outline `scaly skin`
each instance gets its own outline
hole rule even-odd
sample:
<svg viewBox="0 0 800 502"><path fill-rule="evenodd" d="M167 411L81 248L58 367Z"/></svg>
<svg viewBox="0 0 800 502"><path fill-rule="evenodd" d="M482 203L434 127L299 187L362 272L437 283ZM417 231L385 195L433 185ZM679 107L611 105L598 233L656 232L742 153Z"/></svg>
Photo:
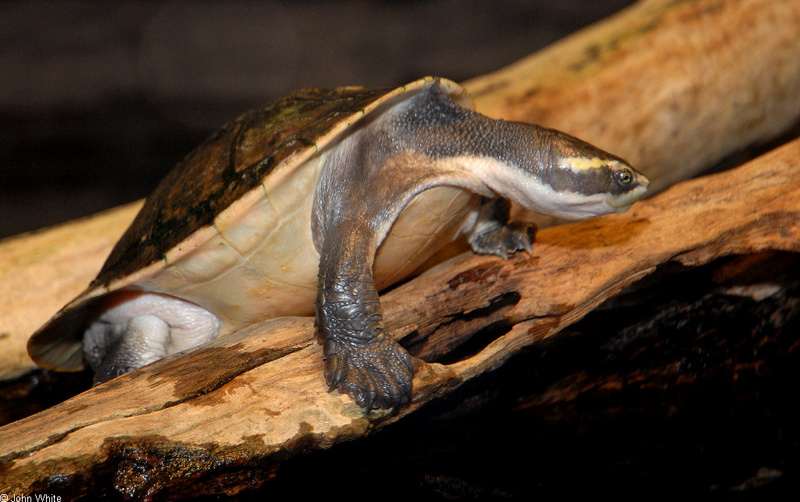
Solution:
<svg viewBox="0 0 800 502"><path fill-rule="evenodd" d="M330 387L342 390L367 409L396 407L411 400L412 358L386 333L373 275L374 255L409 202L419 197L380 258L380 273L395 280L432 254L438 239L463 230L475 252L503 257L521 250L530 251L535 227L508 221L509 200L531 211L567 218L585 218L626 209L646 191L648 181L620 159L569 135L530 124L493 120L465 107L458 85L437 79L422 79L396 90L357 88L303 90L247 113L207 139L164 179L120 241L94 283L38 331L29 342L29 352L38 363L54 369L78 370L88 361L101 381L206 342L219 335L260 320L288 313L274 305L291 294L290 308L306 314L311 299L300 293L314 286L314 271L307 268L319 258L316 306L317 339L324 345L325 377ZM448 202L424 192L439 185L462 191L455 206L439 207ZM286 253L297 253L287 262L298 265L263 296L258 293L268 286L256 278L283 277ZM254 234L275 237L276 241L263 239L257 253L249 247ZM234 269L216 268L238 253L243 258ZM181 267L198 272L182 278Z"/></svg>
<svg viewBox="0 0 800 502"><path fill-rule="evenodd" d="M330 231L324 247L326 251L321 258L316 313L317 336L324 349L326 382L332 390L336 388L352 397L358 405L367 409L392 408L408 403L411 398L413 367L410 355L386 333L383 324L381 307L372 276L372 258L375 254L374 239L368 227L348 225ZM481 216L487 221L499 217L494 223L482 226L482 231L472 246L474 251L483 254L495 254L505 258L516 251L531 248L532 227L522 224L506 225L508 216L508 204L500 198L488 203L491 207L500 206L499 210L492 209Z"/></svg>
<svg viewBox="0 0 800 502"><path fill-rule="evenodd" d="M321 256L316 307L317 338L324 348L326 383L350 395L362 408L393 408L410 401L413 369L409 355L385 333L381 308L371 269L377 247L409 200L426 189L442 185L456 186L484 197L467 238L475 252L506 257L520 250L530 250L536 227L508 221L510 204L507 198L527 208L561 216L585 217L612 211L618 207L609 205L606 195L624 194L637 181L634 172L621 160L565 134L532 125L493 120L456 105L433 86L346 139L328 158L317 190L313 226Z"/></svg>
<svg viewBox="0 0 800 502"><path fill-rule="evenodd" d="M336 388L352 396L357 404L367 409L392 407L406 403L410 398L413 368L409 354L384 331L379 297L372 278L372 258L375 254L374 239L369 229L362 226L342 226L329 230L324 247L326 251L321 257L318 293L316 304L316 323L318 340L322 343L325 360L325 378L331 389Z"/></svg>

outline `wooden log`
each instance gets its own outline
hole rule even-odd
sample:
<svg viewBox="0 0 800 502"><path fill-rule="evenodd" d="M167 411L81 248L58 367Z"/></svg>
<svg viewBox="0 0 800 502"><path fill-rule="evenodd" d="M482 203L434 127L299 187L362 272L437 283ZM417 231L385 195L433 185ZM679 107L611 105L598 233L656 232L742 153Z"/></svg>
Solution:
<svg viewBox="0 0 800 502"><path fill-rule="evenodd" d="M747 146L772 139L796 123L800 117L800 40L796 35L800 21L800 3L795 1L747 0L676 1L644 1L497 72L478 77L465 83L481 110L492 116L541 124L572 133L617 154L644 170L652 182L650 192L655 193L712 165Z"/></svg>
<svg viewBox="0 0 800 502"><path fill-rule="evenodd" d="M51 316L72 299L93 279L112 248L141 206L140 201L84 219L36 232L19 236L0 242L0 326L0 357L2 361L0 369L0 381L14 379L34 369L35 365L27 354L26 345L28 337Z"/></svg>
<svg viewBox="0 0 800 502"><path fill-rule="evenodd" d="M754 143L774 138L800 119L800 37L795 36L800 20L800 5L794 0L695 0L677 3L670 0L643 1L532 56L496 72L464 83L474 96L479 110L491 116L532 122L563 129L629 159L650 177L655 191L709 167L713 163ZM136 203L86 220L0 242L0 354L0 380L14 379L36 368L24 349L28 336L59 308L83 290L135 213Z"/></svg>
<svg viewBox="0 0 800 502"><path fill-rule="evenodd" d="M478 353L447 365L418 361L413 403L395 413L374 411L367 415L342 394L327 392L320 370L320 349L314 341L311 319L279 319L258 324L179 357L171 357L101 385L37 415L0 428L1 490L21 494L37 490L75 496L102 489L94 483L108 483L125 496L169 496L191 488L193 494L232 492L268 480L282 460L309 449L325 448L385 427L475 377L501 365L510 355L580 319L597 305L667 262L696 266L723 256L774 250L800 252L800 188L793 181L800 173L800 143L799 139L736 170L683 183L639 205L630 213L544 230L538 236L533 255L518 255L507 261L492 257L462 255L383 296L387 325L395 335L416 345L416 351L434 359L487 325L507 324L511 330L486 344Z"/></svg>
<svg viewBox="0 0 800 502"><path fill-rule="evenodd" d="M498 366L518 350L576 321L604 300L671 259L694 266L731 253L749 253L767 249L798 251L796 228L798 196L792 185L800 156L798 144L794 143L732 173L684 184L636 208L633 213L540 232L533 257L518 256L506 263L493 258L461 256L384 296L388 327L421 356L441 359L486 325L503 325L511 329L474 355L447 365L418 363L414 404L394 415L376 412L366 417L347 398L326 392L319 371L319 355L308 319L284 319L267 322L213 343L180 361L171 358L92 390L40 414L0 429L0 492L55 492L76 495L110 489L129 497L169 496L189 487L194 494L234 492L267 480L282 460L308 448L316 449L363 435L409 415L425 403ZM82 288L134 211L129 209L3 243L1 264L3 291L55 290L67 298L51 301L59 306ZM738 14L776 21L768 37L751 43L767 46L771 55L796 53L795 39L780 38L796 11L792 2L695 2L643 2L623 15L651 13L658 4L664 9L642 32L650 37L669 27L672 37L684 22L688 33L701 38L726 30L731 18L714 18L713 13L730 15L729 4L739 5ZM4 357L21 351L12 349L58 307L36 307L33 293L12 309L1 311ZM717 158L749 144L756 130L762 139L774 133L772 125L788 123L783 112L773 120L753 121L750 113L713 123L731 142L709 143ZM769 75L782 110L797 112L794 74L765 73L776 60L755 58L756 75ZM674 142L662 143L662 159L697 144L677 133ZM521 86L495 89L508 97L518 90L520 101L504 101L520 107L533 87ZM693 172L710 161L705 155L680 157L682 166ZM642 129L624 113L613 119L615 107L600 116L626 123L631 136ZM704 89L706 78L690 71L690 89ZM680 105L671 117L691 117L698 109ZM711 101L701 107L713 114L731 104ZM626 72L650 68L653 60L646 57L639 68L627 59ZM744 100L747 111L763 109L765 100ZM726 45L708 45L709 53L693 55L705 60ZM648 129L655 137L636 137L643 142L661 138L665 131ZM564 107L577 113L566 91L560 98ZM564 54L592 45L566 43ZM705 28L696 32L692 16L700 16ZM583 105L606 97L593 91ZM598 68L620 60L618 56L600 60ZM611 45L629 56L632 45ZM479 108L491 92L483 90L478 96ZM794 68L786 59L778 61L781 69ZM668 43L671 37L655 38L646 42ZM652 79L649 91L658 91L658 80ZM578 72L574 78L601 79ZM551 90L570 83L553 81ZM64 256L76 257L63 268ZM773 47L771 35L784 42ZM63 247L65 235L76 240Z"/></svg>

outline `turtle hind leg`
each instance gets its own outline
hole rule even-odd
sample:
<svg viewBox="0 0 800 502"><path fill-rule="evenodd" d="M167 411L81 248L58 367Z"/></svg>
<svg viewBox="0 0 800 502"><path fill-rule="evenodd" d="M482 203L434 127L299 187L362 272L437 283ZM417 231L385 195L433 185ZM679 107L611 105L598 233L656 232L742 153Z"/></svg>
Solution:
<svg viewBox="0 0 800 502"><path fill-rule="evenodd" d="M133 318L129 321L121 332L111 325L88 332L85 338L85 354L90 365L95 371L94 386L155 361L166 355L166 342L170 334L170 327L165 321L154 315L142 315Z"/></svg>
<svg viewBox="0 0 800 502"><path fill-rule="evenodd" d="M384 331L381 308L371 269L374 250L371 244L372 235L369 230L348 229L330 232L326 238L321 258L316 313L317 338L323 346L326 381L331 389L335 388L351 396L357 404L367 409L394 408L410 401L413 373L412 357Z"/></svg>
<svg viewBox="0 0 800 502"><path fill-rule="evenodd" d="M531 244L534 239L537 228L534 223L514 222L509 221L511 203L505 199L498 198L496 199L486 199L482 201L474 227L467 235L468 241L474 252L481 254L492 254L507 259L508 255L520 251L532 252Z"/></svg>
<svg viewBox="0 0 800 502"><path fill-rule="evenodd" d="M95 372L95 383L99 383L154 362L170 354L193 348L214 338L219 333L220 321L215 315L199 306L172 296L149 292L121 290L105 298L105 310L87 326L83 336L84 359Z"/></svg>

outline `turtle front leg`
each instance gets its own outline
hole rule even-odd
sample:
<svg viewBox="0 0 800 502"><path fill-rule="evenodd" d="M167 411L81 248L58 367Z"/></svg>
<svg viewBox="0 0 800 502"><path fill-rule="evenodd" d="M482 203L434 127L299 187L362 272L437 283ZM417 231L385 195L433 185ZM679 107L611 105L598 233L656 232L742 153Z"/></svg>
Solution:
<svg viewBox="0 0 800 502"><path fill-rule="evenodd" d="M371 230L363 229L333 230L327 234L321 255L316 310L317 339L322 344L325 361L325 377L328 385L350 395L357 404L368 409L397 407L410 401L413 371L410 355L384 331L382 311L372 273L372 265L375 252Z"/></svg>
<svg viewBox="0 0 800 502"><path fill-rule="evenodd" d="M473 228L467 235L468 240L474 252L480 254L492 254L507 259L509 254L524 250L531 254L531 247L537 228L534 223L514 222L509 221L511 204L508 200L500 198L482 200L477 219Z"/></svg>

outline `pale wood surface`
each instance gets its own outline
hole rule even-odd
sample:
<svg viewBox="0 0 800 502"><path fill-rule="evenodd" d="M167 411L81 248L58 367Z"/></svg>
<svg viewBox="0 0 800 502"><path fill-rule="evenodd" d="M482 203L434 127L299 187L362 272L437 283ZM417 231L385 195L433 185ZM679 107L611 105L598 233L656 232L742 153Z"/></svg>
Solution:
<svg viewBox="0 0 800 502"><path fill-rule="evenodd" d="M750 144L771 139L797 122L800 115L800 1L748 0L667 1L643 0L615 15L495 73L485 75L464 83L484 113L508 119L538 123L574 134L624 158L643 170L652 181L651 192L657 192L707 167Z"/></svg>
<svg viewBox="0 0 800 502"><path fill-rule="evenodd" d="M683 2L649 0L633 6L511 66L464 83L476 99L478 109L491 116L539 123L568 131L630 160L652 180L654 192L693 174L756 141L770 140L800 118L800 37L795 36L800 22L800 3L793 0L698 0ZM15 378L35 368L25 349L27 338L59 308L83 290L96 272L135 213L134 204L88 219L0 242L0 347L4 363L0 367L0 381Z"/></svg>
<svg viewBox="0 0 800 502"><path fill-rule="evenodd" d="M388 329L411 342L425 359L450 351L455 343L491 323L502 321L515 326L476 355L450 365L418 363L413 404L393 415L375 411L368 417L346 397L326 391L311 319L270 320L197 350L179 361L171 358L93 389L32 417L0 428L0 492L25 492L51 474L76 475L123 468L133 455L146 455L154 475L137 489L169 489L200 475L214 477L214 468L231 461L256 462L265 474L282 459L304 448L321 448L368 433L404 417L423 404L503 362L518 349L559 331L661 264L673 261L695 266L729 254L774 250L800 251L798 172L800 165L800 142L796 141L731 172L682 183L620 215L544 230L538 235L532 256L518 255L508 261L462 254L383 296ZM787 39L785 19L797 21L797 2L645 2L553 48L543 60L531 60L488 77L520 84L478 91L478 106L488 113L520 119L511 110L524 109L523 98L535 99L548 85L525 85L537 79L517 73L528 64L557 73L568 54L585 54L592 36L600 47L614 47L593 71L550 81L551 118L562 108L568 124L582 111L589 117L584 124L564 128L613 150L608 141L591 139L592 129L628 128L609 135L638 146L643 171L667 184L675 180L664 166L674 166L682 178L757 139L768 138L797 118L799 72L775 73L794 67L787 54L798 54L795 38ZM18 375L32 366L24 357L24 342L29 333L88 282L135 211L135 205L0 244L0 291L10 296L0 306L4 375ZM770 86L736 102L741 112L735 116L723 115L732 102L712 96L730 97L732 90L715 87L722 80L732 85L741 79L741 68L720 63L716 71L733 75L708 81L708 75L682 69L700 59L700 67L729 50L716 37L731 24L732 4L740 16L774 21L771 31L741 50L762 44L771 57L753 57L746 73ZM584 91L577 107L570 93L596 79L613 88L602 69L611 66L620 86L645 70L674 68L680 84L668 91L656 77L640 82L642 89L622 91L608 104L609 91ZM669 61L676 39L690 39L699 52L682 52L674 67L653 61ZM647 95L658 96L660 92L673 96L631 121ZM174 465L161 461L168 452L182 452L196 461ZM645 26L633 39L617 35L622 26ZM773 113L766 101L780 103L776 119L752 120L759 115ZM692 122L700 114L727 119ZM466 83L473 91L490 80ZM487 100L495 92L505 97L493 104ZM678 126L664 127L664 113ZM658 162L644 154L659 149ZM701 138L712 153L698 148ZM632 107L623 106L626 95L632 99ZM599 116L605 117L604 127L595 125ZM644 57L663 49L660 58ZM599 42L607 38L619 41L610 45ZM694 132L684 135L681 123ZM690 104L676 104L686 96ZM637 25L632 19L650 20Z"/></svg>
<svg viewBox="0 0 800 502"><path fill-rule="evenodd" d="M799 139L733 171L685 182L639 205L630 213L540 231L532 256L520 254L507 261L492 257L463 255L437 267L383 297L388 328L399 337L411 332L430 339L423 345L427 358L448 351L450 346L479 329L502 319L514 327L474 356L449 365L418 362L413 403L394 414L379 411L366 415L344 395L328 392L320 371L321 350L314 341L312 320L305 318L271 320L214 342L180 358L172 357L99 386L41 413L0 428L4 490L24 492L51 472L54 465L62 475L85 473L124 461L128 449L158 457L177 450L204 460L175 466L158 461L152 466L159 490L181 483L205 469L213 479L214 466L232 460L257 460L267 472L284 458L307 448L322 448L357 437L400 419L430 400L503 363L508 356L581 318L602 302L669 261L696 266L726 255L775 250L800 252L800 188L793 181L800 173L800 143ZM493 310L494 300L510 295L517 299Z"/></svg>
<svg viewBox="0 0 800 502"><path fill-rule="evenodd" d="M59 309L83 290L96 275L113 246L133 219L142 203L133 203L85 219L0 241L0 352L2 360L0 367L0 381L16 378L36 367L27 354L26 345L29 336Z"/></svg>

